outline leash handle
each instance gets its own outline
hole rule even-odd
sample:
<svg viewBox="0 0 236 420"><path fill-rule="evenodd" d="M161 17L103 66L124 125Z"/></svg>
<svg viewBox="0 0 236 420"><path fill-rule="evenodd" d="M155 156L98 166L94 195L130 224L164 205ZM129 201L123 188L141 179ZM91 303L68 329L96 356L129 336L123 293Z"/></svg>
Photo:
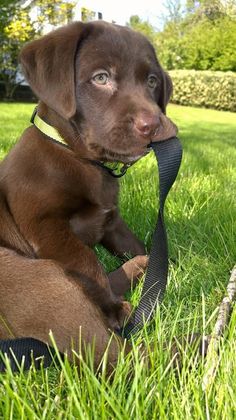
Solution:
<svg viewBox="0 0 236 420"><path fill-rule="evenodd" d="M123 337L128 339L142 328L144 324L151 319L156 309L157 305L161 303L166 289L168 274L168 247L167 238L164 220L164 206L166 198L177 176L182 157L182 147L179 138L175 137L168 140L159 142L151 143L155 155L158 162L159 180L159 210L156 228L154 232L152 245L147 272L144 282L140 301L131 320L125 325L121 334Z"/></svg>
<svg viewBox="0 0 236 420"><path fill-rule="evenodd" d="M21 338L17 338L4 340L0 340L0 372L3 372L7 369L2 356L7 356L10 362L11 370L14 372L19 370L19 368L22 364L22 360L24 361L23 368L27 370L29 369L33 361L36 369L39 369L42 362L44 367L47 367L51 365L56 354L54 349L43 342L37 339L29 337L25 337ZM59 355L63 358L62 354Z"/></svg>

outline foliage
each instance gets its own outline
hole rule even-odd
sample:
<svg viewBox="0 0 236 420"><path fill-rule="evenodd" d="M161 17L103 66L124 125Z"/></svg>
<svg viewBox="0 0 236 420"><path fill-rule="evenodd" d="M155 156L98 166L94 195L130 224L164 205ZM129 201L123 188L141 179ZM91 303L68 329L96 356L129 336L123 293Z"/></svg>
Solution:
<svg viewBox="0 0 236 420"><path fill-rule="evenodd" d="M0 79L5 85L6 95L7 99L11 97L16 86L16 81L18 66L18 54L21 47L28 40L35 36L35 32L28 17L28 10L20 8L19 2L14 1L10 1L9 4L4 0L1 3L0 26L0 42L1 46L0 53Z"/></svg>
<svg viewBox="0 0 236 420"><path fill-rule="evenodd" d="M178 22L182 19L183 13L183 1L181 0L165 0L163 3L164 9L165 7L165 12L163 15L163 20L167 22Z"/></svg>
<svg viewBox="0 0 236 420"><path fill-rule="evenodd" d="M187 1L185 14L182 9L182 4L180 0L166 0L165 4L167 9L165 25L162 31L157 32L148 22L144 22L137 16L131 17L129 24L132 28L141 32L149 38L153 43L156 49L158 57L163 66L168 70L177 69L211 70L230 71L236 71L236 8L235 1L229 0L202 0L198 1L192 0Z"/></svg>
<svg viewBox="0 0 236 420"><path fill-rule="evenodd" d="M81 17L83 22L88 22L92 20L95 16L95 12L91 10L84 7L82 7L81 10Z"/></svg>
<svg viewBox="0 0 236 420"><path fill-rule="evenodd" d="M45 24L49 24L53 26L63 25L63 24L67 23L72 20L72 15L73 15L72 11L75 5L75 2L70 2L63 0L52 0L54 1L46 0L35 0L34 5L38 9L36 21L33 23L40 24L40 32L42 32L43 27Z"/></svg>
<svg viewBox="0 0 236 420"><path fill-rule="evenodd" d="M174 87L173 95L171 101L174 103L184 105L199 106L209 108L213 108L221 110L226 110L236 112L236 74L232 72L206 71L184 70L173 70L168 72L172 79Z"/></svg>
<svg viewBox="0 0 236 420"><path fill-rule="evenodd" d="M156 34L154 29L150 23L146 21L142 21L138 15L133 15L132 17L131 15L129 22L127 23L127 27L128 26L134 30L140 32L144 35L153 43L155 42L155 40Z"/></svg>
<svg viewBox="0 0 236 420"><path fill-rule="evenodd" d="M199 331L205 334L211 333L215 318L215 311L225 292L230 270L235 263L235 225L236 219L234 194L236 179L234 163L236 159L235 137L236 125L234 113L169 105L168 114L179 127L184 150L183 160L177 180L169 195L166 205L165 217L168 230L170 258L170 270L168 286L164 301L152 327L147 333L141 333L150 358L149 367L145 366L145 358L137 354L139 340L132 343L134 358L121 356L112 378L106 378L103 372L98 375L84 362L79 370L62 362L59 366L37 371L32 368L29 372L12 373L9 366L6 374L0 374L0 419L86 420L95 419L107 420L152 419L188 420L219 419L230 420L235 418L236 404L236 307L233 312L230 325L225 336L221 341L217 374L209 393L204 393L201 386L204 369L204 359L197 363L192 349L188 348L184 352L182 369L173 369L171 362L170 344L173 336L179 337L188 332ZM155 158L150 154L132 167L121 181L120 205L123 217L136 234L150 246L150 240L157 217L156 187L157 187ZM0 150L3 155L28 124L34 105L10 104L0 104ZM114 268L113 258L107 253L104 257L100 248L99 257L108 271ZM132 300L137 297L136 290L132 295ZM116 266L121 263L115 260Z"/></svg>
<svg viewBox="0 0 236 420"><path fill-rule="evenodd" d="M225 15L212 20L205 16L199 20L194 22L189 17L178 23L169 22L166 26L163 32L159 33L156 38L156 47L160 60L167 69L186 69L207 70L236 71L236 21L229 16Z"/></svg>
<svg viewBox="0 0 236 420"><path fill-rule="evenodd" d="M188 13L201 17L203 15L205 15L212 19L213 19L222 15L227 15L232 17L236 15L236 5L235 0L187 0L186 3L186 8Z"/></svg>
<svg viewBox="0 0 236 420"><path fill-rule="evenodd" d="M18 55L23 45L41 34L45 24L55 25L65 23L71 16L72 8L75 4L59 0L55 0L51 2L48 0L35 0L34 5L37 9L37 13L32 13L32 9L30 6L26 7L22 7L22 1L4 0L0 0L1 11L0 16L0 42L1 46L0 53L0 80L5 86L5 95L6 99L11 99L15 89L18 84L22 83L23 79L19 72L18 61Z"/></svg>

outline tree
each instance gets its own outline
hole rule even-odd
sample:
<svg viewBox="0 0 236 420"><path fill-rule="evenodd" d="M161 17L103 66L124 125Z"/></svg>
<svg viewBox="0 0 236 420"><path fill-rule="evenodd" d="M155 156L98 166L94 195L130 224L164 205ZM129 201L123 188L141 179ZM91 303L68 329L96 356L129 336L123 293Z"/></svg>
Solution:
<svg viewBox="0 0 236 420"><path fill-rule="evenodd" d="M162 32L159 33L156 38L156 47L160 60L167 69L186 69L207 70L209 69L227 71L227 70L236 71L236 20L234 19L235 9L235 2L218 0L187 0L186 12L181 19L171 19L167 21Z"/></svg>
<svg viewBox="0 0 236 420"><path fill-rule="evenodd" d="M84 22L88 22L92 20L95 16L95 12L90 10L91 9L88 9L84 7L81 9L81 13L82 21Z"/></svg>
<svg viewBox="0 0 236 420"><path fill-rule="evenodd" d="M0 55L0 79L5 88L5 95L6 99L11 99L15 89L24 79L20 78L17 81L18 70L18 55L22 45L36 35L35 31L30 21L28 13L28 9L22 9L19 4L19 1L1 1L0 26L0 42L1 46Z"/></svg>
<svg viewBox="0 0 236 420"><path fill-rule="evenodd" d="M232 71L236 71L236 55L235 51L236 39L236 24L230 17L222 16L215 19L212 23L211 19L203 19L190 29L186 31L184 38L184 68L188 69L209 70L207 69L226 71L230 70Z"/></svg>
<svg viewBox="0 0 236 420"><path fill-rule="evenodd" d="M71 19L74 3L70 3L60 0L36 0L26 7L22 7L22 1L18 0L0 0L0 43L1 47L0 52L0 80L5 89L5 99L10 100L17 86L24 81L20 75L18 61L18 56L21 49L24 44L42 34L44 26L47 23L54 26L65 23ZM31 16L32 6L37 7L38 14L33 19Z"/></svg>
<svg viewBox="0 0 236 420"><path fill-rule="evenodd" d="M38 11L37 18L35 22L36 24L40 25L40 32L46 23L47 23L53 26L56 26L65 24L72 20L73 14L73 9L75 5L75 2L70 2L63 0L35 0L32 2L36 8L37 7Z"/></svg>
<svg viewBox="0 0 236 420"><path fill-rule="evenodd" d="M183 14L183 6L181 0L166 0L163 4L166 10L166 12L163 16L163 20L167 22L174 22L176 23L182 20Z"/></svg>
<svg viewBox="0 0 236 420"><path fill-rule="evenodd" d="M142 21L138 15L135 15L131 16L129 21L126 25L133 29L144 34L151 42L154 42L155 40L156 35L155 31L153 27L150 23L146 21Z"/></svg>

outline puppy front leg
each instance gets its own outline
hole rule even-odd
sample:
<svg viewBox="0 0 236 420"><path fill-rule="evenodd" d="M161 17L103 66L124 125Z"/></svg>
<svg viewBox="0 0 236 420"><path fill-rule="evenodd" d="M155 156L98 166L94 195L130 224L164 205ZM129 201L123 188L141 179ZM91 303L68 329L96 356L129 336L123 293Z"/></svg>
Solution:
<svg viewBox="0 0 236 420"><path fill-rule="evenodd" d="M132 256L141 255L145 255L146 253L144 245L132 232L117 212L112 216L109 222L105 228L105 233L102 239L101 244L106 248L112 253L122 258L127 254Z"/></svg>
<svg viewBox="0 0 236 420"><path fill-rule="evenodd" d="M35 221L34 228L34 238L37 238L38 246L38 257L44 259L51 259L60 263L66 274L77 279L82 286L84 291L102 310L106 316L109 324L111 328L116 328L119 323L123 318L123 301L112 292L108 278L97 258L93 250L81 242L71 229L69 223L66 219L58 218L48 218L41 221ZM125 314L127 309L124 308Z"/></svg>

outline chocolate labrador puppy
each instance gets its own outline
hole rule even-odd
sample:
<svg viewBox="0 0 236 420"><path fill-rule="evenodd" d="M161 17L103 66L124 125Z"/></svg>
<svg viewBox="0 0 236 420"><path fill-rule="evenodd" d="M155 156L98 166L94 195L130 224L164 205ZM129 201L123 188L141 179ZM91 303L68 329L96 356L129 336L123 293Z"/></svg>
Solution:
<svg viewBox="0 0 236 420"><path fill-rule="evenodd" d="M130 286L131 279L138 280L147 263L144 246L130 230L120 216L118 208L118 182L107 166L109 162L119 162L126 166L132 164L146 154L150 142L166 139L176 134L176 127L165 115L165 109L172 90L171 79L162 69L148 40L142 35L128 28L102 22L76 22L52 32L24 47L20 56L22 68L28 82L39 99L35 124L26 129L21 138L0 166L0 338L31 336L48 343L48 332L52 330L59 349L70 352L72 340L76 348L80 338L87 344L95 341L95 362L98 363L110 339L110 330L115 330L121 326L130 309L123 296ZM105 273L92 248L96 243L100 243L112 253L121 257L125 254L136 257L128 261L112 274ZM113 339L110 344L109 358L110 364L116 361L121 340Z"/></svg>

